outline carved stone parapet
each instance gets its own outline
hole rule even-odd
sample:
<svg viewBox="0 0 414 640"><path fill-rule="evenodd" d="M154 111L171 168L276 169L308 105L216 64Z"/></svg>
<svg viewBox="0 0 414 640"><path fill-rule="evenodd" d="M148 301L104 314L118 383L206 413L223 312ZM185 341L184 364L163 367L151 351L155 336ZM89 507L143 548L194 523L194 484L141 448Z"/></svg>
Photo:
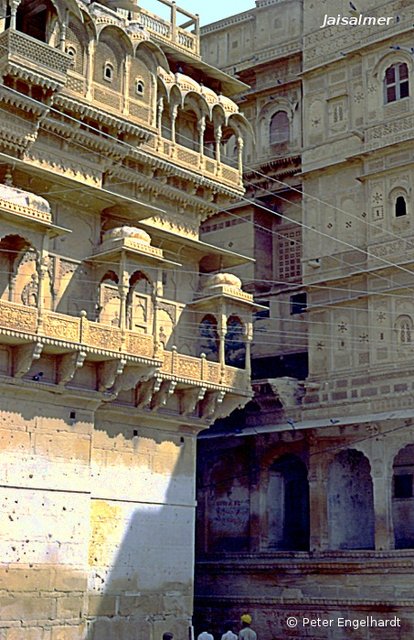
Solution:
<svg viewBox="0 0 414 640"><path fill-rule="evenodd" d="M13 351L13 374L15 378L21 378L29 371L34 361L39 359L43 349L43 344L39 342L32 343L15 347Z"/></svg>
<svg viewBox="0 0 414 640"><path fill-rule="evenodd" d="M2 70L3 75L11 75L55 91L63 87L66 81L67 72L72 62L71 56L47 44L33 38L19 31L8 29L1 34L0 39Z"/></svg>
<svg viewBox="0 0 414 640"><path fill-rule="evenodd" d="M77 370L82 367L86 358L87 354L85 351L77 351L73 353L66 354L61 357L58 372L58 383L60 386L64 386L72 380Z"/></svg>

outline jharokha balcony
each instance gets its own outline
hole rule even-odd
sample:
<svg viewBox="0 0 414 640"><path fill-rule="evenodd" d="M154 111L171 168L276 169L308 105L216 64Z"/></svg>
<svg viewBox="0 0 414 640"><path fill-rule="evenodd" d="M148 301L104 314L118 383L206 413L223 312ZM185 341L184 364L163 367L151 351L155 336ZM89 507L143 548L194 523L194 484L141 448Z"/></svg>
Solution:
<svg viewBox="0 0 414 640"><path fill-rule="evenodd" d="M252 297L242 292L240 281L232 275L218 274L205 281L201 292L195 295L195 302L189 305L189 319L200 324L204 348L194 348L199 357L180 352L166 336L158 314L175 303L158 298L159 282L150 282L144 272L158 274L160 267L175 269L181 265L166 258L161 249L151 244L151 236L142 229L127 226L111 228L103 233L102 241L91 255L82 261L81 273L95 274L97 287L90 281L88 308L72 315L54 310L61 299L57 289L73 272L72 263L62 263L60 257L49 255L46 248L52 239L69 234L69 230L54 224L49 202L39 196L3 183L0 187L0 209L3 235L0 243L1 279L0 320L0 375L53 387L62 393L67 386L71 392L93 392L104 401L120 401L140 409L165 411L208 423L243 403L251 396L248 350L248 322L244 330L238 318L251 315ZM226 357L226 341L235 344L244 357L230 366ZM226 326L210 324L211 311L215 309L216 317L223 317L223 305L232 312ZM148 321L133 314L144 304L148 304ZM98 289L98 302L93 306L93 299ZM137 293L136 286L144 288L142 293Z"/></svg>
<svg viewBox="0 0 414 640"><path fill-rule="evenodd" d="M136 406L153 408L166 405L169 397L176 393L178 398L179 413L188 416L197 411L197 417L209 421L220 414L220 407L230 404L235 407L250 394L249 371L207 360L204 353L199 357L180 354L174 346L169 351L157 343L153 336L101 324L87 319L85 311L78 317L44 310L0 299L0 341L9 354L9 366L1 372L17 378L65 387L83 388L82 382L77 382L76 374L86 363L96 368L96 390L109 400L115 400L119 393L133 391L135 395L134 402ZM54 364L47 376L42 372L39 380L39 370L44 369L53 360ZM44 357L44 365L39 359Z"/></svg>

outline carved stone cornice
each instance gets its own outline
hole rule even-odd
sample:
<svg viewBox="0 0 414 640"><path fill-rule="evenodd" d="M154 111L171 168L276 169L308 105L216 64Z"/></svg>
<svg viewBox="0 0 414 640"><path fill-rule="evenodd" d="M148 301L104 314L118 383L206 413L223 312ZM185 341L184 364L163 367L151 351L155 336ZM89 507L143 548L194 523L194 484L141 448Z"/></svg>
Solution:
<svg viewBox="0 0 414 640"><path fill-rule="evenodd" d="M177 189L165 183L161 180L155 177L150 179L128 167L122 166L115 166L111 168L110 175L117 180L127 181L140 187L147 193L153 193L158 199L160 195L165 197L173 206L186 204L190 206L202 215L203 219L216 213L220 210L215 204L207 205L206 201L194 195L190 195L181 189ZM168 176L172 170L171 166L163 166ZM182 175L185 179L191 180L190 176L186 175ZM200 186L204 184L201 179L197 181ZM151 165L156 167L156 163L151 160ZM234 199L234 193L231 198Z"/></svg>

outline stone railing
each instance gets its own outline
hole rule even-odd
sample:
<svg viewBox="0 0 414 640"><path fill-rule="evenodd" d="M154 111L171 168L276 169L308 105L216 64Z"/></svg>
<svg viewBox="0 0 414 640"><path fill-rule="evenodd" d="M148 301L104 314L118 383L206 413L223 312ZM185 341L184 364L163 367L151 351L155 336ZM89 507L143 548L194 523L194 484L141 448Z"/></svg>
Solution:
<svg viewBox="0 0 414 640"><path fill-rule="evenodd" d="M0 336L7 336L7 341L13 343L13 336L21 344L21 339L49 344L57 344L62 348L72 351L80 350L104 357L109 355L111 359L118 356L152 360L157 368L161 365L160 372L167 376L197 384L218 385L228 388L244 390L249 389L249 379L246 371L227 366L222 367L219 363L207 361L204 355L198 358L178 353L174 347L171 351L156 351L153 336L131 331L123 331L117 327L109 326L88 320L84 311L79 317L48 311L39 312L37 308L0 300Z"/></svg>
<svg viewBox="0 0 414 640"><path fill-rule="evenodd" d="M16 215L21 216L48 224L52 224L52 214L47 211L43 211L34 207L24 205L13 201L0 198L0 210L2 210Z"/></svg>
<svg viewBox="0 0 414 640"><path fill-rule="evenodd" d="M191 171L195 171L208 179L222 183L234 189L240 190L243 188L242 175L237 168L231 167L226 164L220 163L215 160L202 155L199 152L164 139L160 137L157 150L154 144L144 144L142 148L150 153L156 152L157 156Z"/></svg>
<svg viewBox="0 0 414 640"><path fill-rule="evenodd" d="M18 31L9 29L0 35L0 59L8 58L8 61L18 68L32 71L37 77L46 75L50 76L50 80L55 83L64 84L66 80L68 70L73 61L70 56L60 50ZM18 73L16 68L14 74Z"/></svg>
<svg viewBox="0 0 414 640"><path fill-rule="evenodd" d="M170 22L163 19L140 7L138 20L151 35L169 43L194 55L199 57L200 51L199 36L195 33L186 30L174 25Z"/></svg>
<svg viewBox="0 0 414 640"><path fill-rule="evenodd" d="M183 378L191 380L223 385L227 387L246 388L249 382L245 370L235 368L228 366L221 367L220 363L208 361L204 354L200 358L179 354L173 347L173 351L164 351L164 361L161 370L162 373L170 374L179 378Z"/></svg>

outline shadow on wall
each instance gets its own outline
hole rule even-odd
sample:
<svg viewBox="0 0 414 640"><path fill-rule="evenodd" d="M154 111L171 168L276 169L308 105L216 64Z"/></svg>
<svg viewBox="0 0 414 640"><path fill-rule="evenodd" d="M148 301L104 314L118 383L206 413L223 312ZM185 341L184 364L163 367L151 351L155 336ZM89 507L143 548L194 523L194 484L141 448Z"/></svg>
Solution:
<svg viewBox="0 0 414 640"><path fill-rule="evenodd" d="M192 445L190 437L185 443L178 442L176 433L168 441L159 439L156 443L151 437L126 439L119 434L113 442L113 434L104 430L97 433L97 441L108 447L111 441L113 447L102 456L103 448L95 447L92 461L92 471L95 497L91 499L91 524L89 550L88 621L86 640L161 640L164 631L171 631L178 640L188 638L192 609L194 536L194 505L192 471Z"/></svg>
<svg viewBox="0 0 414 640"><path fill-rule="evenodd" d="M193 437L160 430L161 419L158 415L157 428L148 427L138 436L131 424L116 424L107 407L97 412L94 430L94 400L84 398L74 420L67 395L52 396L49 384L31 381L37 369L35 364L25 377L25 389L3 390L3 411L0 421L2 441L0 460L2 523L0 541L3 562L14 566L7 589L15 605L4 612L4 619L18 625L24 619L34 634L58 617L60 637L93 640L159 640L165 631L171 630L177 639L187 639L192 609L194 535L194 444ZM36 600L22 595L22 590L27 590L28 575L36 586ZM83 597L88 579L88 598Z"/></svg>

